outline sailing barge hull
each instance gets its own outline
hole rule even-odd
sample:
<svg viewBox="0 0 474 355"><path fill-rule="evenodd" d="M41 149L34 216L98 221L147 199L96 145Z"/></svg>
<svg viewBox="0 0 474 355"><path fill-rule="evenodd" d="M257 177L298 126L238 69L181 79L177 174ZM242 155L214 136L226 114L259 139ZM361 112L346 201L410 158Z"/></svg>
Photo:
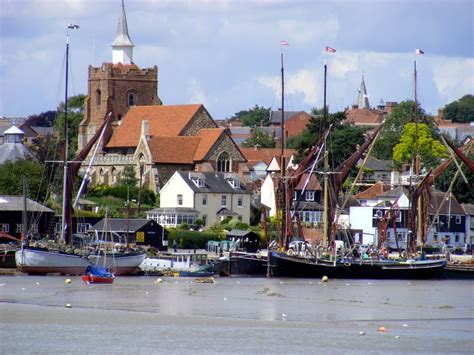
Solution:
<svg viewBox="0 0 474 355"><path fill-rule="evenodd" d="M17 267L21 272L31 274L40 274L57 273L73 275L80 275L89 264L89 262L87 258L77 255L33 249L25 249L15 252L15 259Z"/></svg>
<svg viewBox="0 0 474 355"><path fill-rule="evenodd" d="M288 255L272 251L270 259L271 268L273 276L286 277L320 278L324 276L331 278L360 279L426 279L435 278L441 275L445 265L445 260L427 261L400 262L385 260L380 260L369 262L364 262L352 263L348 262L342 263L340 262L336 263L326 260L319 260Z"/></svg>

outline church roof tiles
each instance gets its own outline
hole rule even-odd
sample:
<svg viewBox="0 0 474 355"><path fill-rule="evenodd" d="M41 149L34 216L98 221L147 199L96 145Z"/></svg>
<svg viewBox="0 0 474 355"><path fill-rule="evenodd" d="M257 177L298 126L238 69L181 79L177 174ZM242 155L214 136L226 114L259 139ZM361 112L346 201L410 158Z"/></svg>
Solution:
<svg viewBox="0 0 474 355"><path fill-rule="evenodd" d="M197 104L192 104L190 105L169 105L135 106L130 109L123 119L120 125L113 134L111 139L107 145L107 148L132 147L136 147L139 141L141 129L141 122L146 119L149 123L149 135L153 137L177 137L203 105Z"/></svg>

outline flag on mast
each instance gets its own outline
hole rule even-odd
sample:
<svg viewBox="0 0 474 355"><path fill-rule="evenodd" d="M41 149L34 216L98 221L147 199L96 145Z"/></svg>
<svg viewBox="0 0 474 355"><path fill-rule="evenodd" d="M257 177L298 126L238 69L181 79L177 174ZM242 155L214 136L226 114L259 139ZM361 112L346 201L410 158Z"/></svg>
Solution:
<svg viewBox="0 0 474 355"><path fill-rule="evenodd" d="M77 29L81 28L79 26L75 24L69 23L67 27L70 29Z"/></svg>
<svg viewBox="0 0 474 355"><path fill-rule="evenodd" d="M424 55L424 51L420 49L416 49L415 52L416 55Z"/></svg>
<svg viewBox="0 0 474 355"><path fill-rule="evenodd" d="M285 40L281 40L281 46L289 46L289 43L286 41Z"/></svg>
<svg viewBox="0 0 474 355"><path fill-rule="evenodd" d="M335 53L336 51L337 50L331 47L327 46L325 48L325 52L331 53Z"/></svg>

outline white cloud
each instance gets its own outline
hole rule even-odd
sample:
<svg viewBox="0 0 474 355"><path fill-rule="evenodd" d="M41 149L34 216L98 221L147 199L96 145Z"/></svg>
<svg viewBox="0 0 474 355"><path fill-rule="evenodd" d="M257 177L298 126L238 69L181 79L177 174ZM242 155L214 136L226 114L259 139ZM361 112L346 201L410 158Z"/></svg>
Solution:
<svg viewBox="0 0 474 355"><path fill-rule="evenodd" d="M444 98L449 102L458 99L464 95L470 93L470 94L474 93L474 59L471 58L467 59L442 57L438 57L432 65L433 73L433 79L440 96Z"/></svg>
<svg viewBox="0 0 474 355"><path fill-rule="evenodd" d="M207 96L202 89L199 83L198 83L196 79L191 79L188 83L186 91L189 97L189 102L192 103L201 103L208 107L209 104L209 100Z"/></svg>

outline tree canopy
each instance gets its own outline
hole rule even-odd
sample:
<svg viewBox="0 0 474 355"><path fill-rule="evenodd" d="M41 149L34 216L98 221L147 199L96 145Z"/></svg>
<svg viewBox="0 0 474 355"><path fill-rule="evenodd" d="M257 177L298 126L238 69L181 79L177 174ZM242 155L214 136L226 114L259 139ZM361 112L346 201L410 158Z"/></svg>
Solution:
<svg viewBox="0 0 474 355"><path fill-rule="evenodd" d="M69 159L73 157L78 148L78 141L79 125L83 118L83 113L84 101L87 96L81 94L68 98L68 108L67 112L68 128L69 150L70 155ZM64 137L64 102L61 102L57 110L58 112L57 118L55 124L55 128L58 133L60 138L63 139Z"/></svg>
<svg viewBox="0 0 474 355"><path fill-rule="evenodd" d="M455 122L463 123L470 122L474 122L474 95L469 94L464 96L458 100L446 105L444 108L444 117Z"/></svg>
<svg viewBox="0 0 474 355"><path fill-rule="evenodd" d="M257 127L260 126L268 126L270 117L269 116L270 108L261 107L256 104L254 107L248 110L238 111L240 112L235 113L234 118L239 118L243 126Z"/></svg>
<svg viewBox="0 0 474 355"><path fill-rule="evenodd" d="M48 185L43 179L44 167L43 163L30 160L19 159L13 162L9 160L0 166L0 194L7 195L23 195L23 177L27 176L28 197L36 201L44 201L46 197Z"/></svg>
<svg viewBox="0 0 474 355"><path fill-rule="evenodd" d="M274 148L275 146L275 140L271 135L266 133L262 130L256 127L253 131L251 136L242 143L242 147L250 148L258 145L259 147L264 148Z"/></svg>
<svg viewBox="0 0 474 355"><path fill-rule="evenodd" d="M429 168L435 167L439 162L440 158L447 156L447 150L441 142L433 138L427 124L418 124L417 128L415 123L407 123L404 127L399 143L393 148L393 159L396 166L400 166L405 162L413 160L416 150L416 146L418 143L418 150L422 164Z"/></svg>
<svg viewBox="0 0 474 355"><path fill-rule="evenodd" d="M356 151L358 145L362 145L365 140L364 135L368 128L346 125L342 124L346 117L345 112L339 112L328 115L327 122L324 122L324 118L317 109L313 109L311 118L302 134L287 141L287 146L297 150L297 161L299 161L307 154L309 150L320 138L330 124L333 124L332 132L329 137L327 142L328 146L327 148L330 153L330 161L333 166L337 166Z"/></svg>
<svg viewBox="0 0 474 355"><path fill-rule="evenodd" d="M393 159L393 148L399 143L405 124L415 121L415 108L414 101L404 101L395 106L384 122L384 126L379 137L376 142L373 149L372 154L378 159L386 160ZM417 104L417 122L426 124L430 131L432 136L436 137L436 128L431 120L425 115L425 111Z"/></svg>

